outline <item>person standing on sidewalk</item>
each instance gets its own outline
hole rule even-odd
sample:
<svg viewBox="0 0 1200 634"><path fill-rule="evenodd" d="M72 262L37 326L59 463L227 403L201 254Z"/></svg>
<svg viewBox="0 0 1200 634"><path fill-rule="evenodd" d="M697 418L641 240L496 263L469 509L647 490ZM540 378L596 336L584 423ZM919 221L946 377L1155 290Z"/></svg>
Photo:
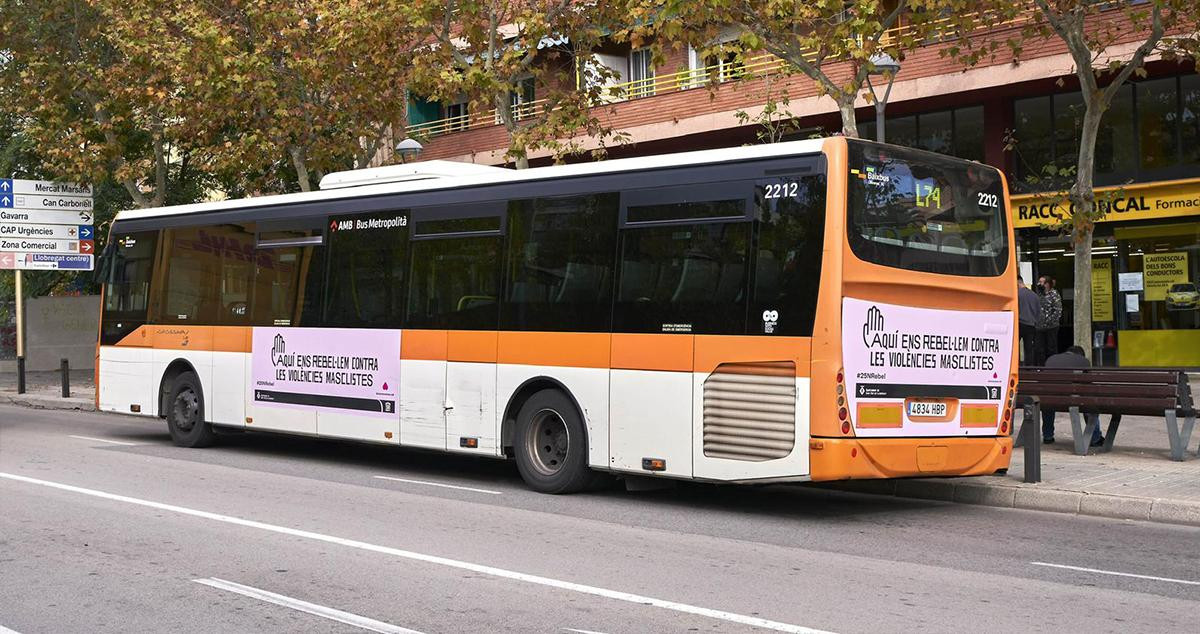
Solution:
<svg viewBox="0 0 1200 634"><path fill-rule="evenodd" d="M1036 328L1035 365L1040 365L1048 358L1058 353L1058 332L1062 314L1062 299L1055 287L1055 281L1053 277L1046 275L1041 275L1038 280L1040 296L1040 309L1036 324Z"/></svg>
<svg viewBox="0 0 1200 634"><path fill-rule="evenodd" d="M1036 325L1040 309L1040 297L1024 283L1023 279L1018 273L1018 300L1019 336L1022 347L1024 365L1041 365L1042 361L1035 356Z"/></svg>
<svg viewBox="0 0 1200 634"><path fill-rule="evenodd" d="M1049 368L1090 368L1091 364L1085 355L1085 351L1080 346L1071 346L1065 352L1051 356L1046 360L1045 366ZM1054 441L1054 432L1056 411L1051 409L1042 409L1042 427L1043 443L1051 445ZM1104 439L1100 431L1099 414L1084 414L1095 423L1090 444L1092 447L1103 445Z"/></svg>

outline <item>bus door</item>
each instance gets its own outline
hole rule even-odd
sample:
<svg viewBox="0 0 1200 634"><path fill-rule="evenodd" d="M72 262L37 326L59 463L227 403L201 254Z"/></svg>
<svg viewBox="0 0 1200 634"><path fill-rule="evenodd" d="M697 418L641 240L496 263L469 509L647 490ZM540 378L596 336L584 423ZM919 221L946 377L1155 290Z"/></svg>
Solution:
<svg viewBox="0 0 1200 634"><path fill-rule="evenodd" d="M436 403L442 410L444 449L498 454L498 418L496 397L500 262L501 241L505 203L485 203L443 208L413 210L412 258L406 326L445 331L444 399ZM410 418L423 420L426 433L434 420L432 411L424 411L435 403L423 397L420 403L413 403L421 412L402 412L407 425Z"/></svg>

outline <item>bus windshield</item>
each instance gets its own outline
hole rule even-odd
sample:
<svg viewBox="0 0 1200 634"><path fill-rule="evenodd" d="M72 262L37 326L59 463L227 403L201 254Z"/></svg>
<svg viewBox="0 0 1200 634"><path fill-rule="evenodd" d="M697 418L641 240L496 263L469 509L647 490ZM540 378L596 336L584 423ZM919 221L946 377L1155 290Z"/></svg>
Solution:
<svg viewBox="0 0 1200 634"><path fill-rule="evenodd" d="M1007 205L999 172L995 168L920 151L849 140L848 241L855 255L868 262L910 270L964 276L998 276L1004 271L1008 258Z"/></svg>

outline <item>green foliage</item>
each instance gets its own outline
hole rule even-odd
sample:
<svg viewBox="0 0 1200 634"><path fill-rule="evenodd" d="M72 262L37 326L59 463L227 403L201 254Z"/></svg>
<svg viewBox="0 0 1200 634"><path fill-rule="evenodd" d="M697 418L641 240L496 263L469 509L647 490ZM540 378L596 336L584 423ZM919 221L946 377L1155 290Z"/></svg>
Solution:
<svg viewBox="0 0 1200 634"><path fill-rule="evenodd" d="M505 156L519 168L527 166L529 153L546 148L557 160L583 153L588 147L601 156L607 144L622 142L626 136L605 123L603 83L612 77L610 69L590 63L591 51L604 40L623 40L629 34L619 26L626 21L622 2L579 3L572 0L539 0L532 2L465 0L417 0L413 2L414 20L429 44L420 50L421 63L415 68L411 89L425 98L447 103L465 98L472 113L495 111L497 122L505 128L509 141ZM520 95L525 81L534 81L536 101L515 105L513 95Z"/></svg>

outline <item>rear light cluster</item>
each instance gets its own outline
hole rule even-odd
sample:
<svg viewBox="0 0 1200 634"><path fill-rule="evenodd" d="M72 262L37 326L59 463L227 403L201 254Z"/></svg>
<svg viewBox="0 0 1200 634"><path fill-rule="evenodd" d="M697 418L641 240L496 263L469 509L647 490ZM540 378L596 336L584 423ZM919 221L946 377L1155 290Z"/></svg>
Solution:
<svg viewBox="0 0 1200 634"><path fill-rule="evenodd" d="M837 402L841 433L845 435L850 435L851 426L849 416L848 405L846 397L846 389L844 381L845 378L844 369L839 369L836 376L836 386Z"/></svg>
<svg viewBox="0 0 1200 634"><path fill-rule="evenodd" d="M1007 434L1009 431L1009 427L1012 422L1015 403L1017 380L1016 375L1011 375L1009 380L1008 389L1008 397L1004 406L1003 416L1003 420L1000 427L1000 434Z"/></svg>

